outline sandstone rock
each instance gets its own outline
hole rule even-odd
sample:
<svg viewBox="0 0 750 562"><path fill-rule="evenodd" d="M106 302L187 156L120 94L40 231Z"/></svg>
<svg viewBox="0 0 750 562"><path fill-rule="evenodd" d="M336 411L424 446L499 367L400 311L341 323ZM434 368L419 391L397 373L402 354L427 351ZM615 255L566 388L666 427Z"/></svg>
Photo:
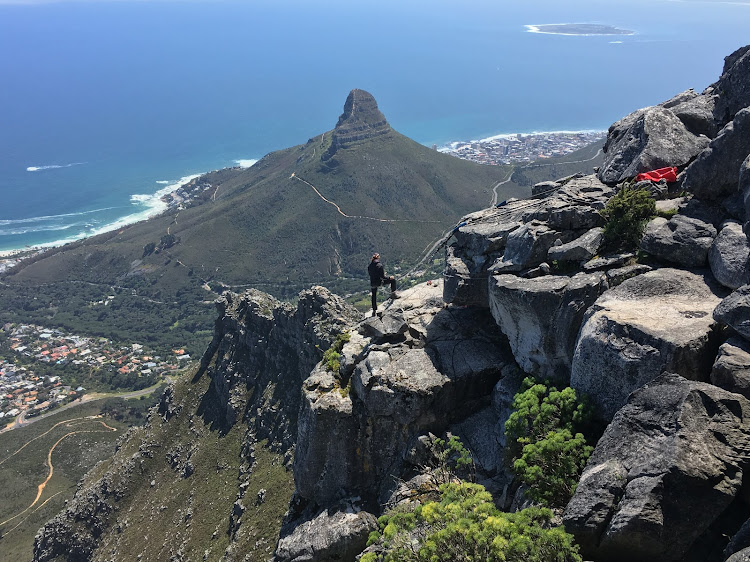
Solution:
<svg viewBox="0 0 750 562"><path fill-rule="evenodd" d="M547 259L553 261L586 261L592 258L597 252L603 240L603 228L597 227L588 231L580 237L566 244L562 244L558 246L553 246L548 252Z"/></svg>
<svg viewBox="0 0 750 562"><path fill-rule="evenodd" d="M743 162L740 168L738 191L742 194L745 213L745 219L750 219L750 154Z"/></svg>
<svg viewBox="0 0 750 562"><path fill-rule="evenodd" d="M715 118L722 126L733 119L737 112L746 107L750 106L750 46L744 46L725 58L725 62L721 76L718 81L711 86L712 91L717 97L714 112Z"/></svg>
<svg viewBox="0 0 750 562"><path fill-rule="evenodd" d="M636 254L627 253L608 255L590 260L583 265L584 271L590 272L604 269L621 267L634 258Z"/></svg>
<svg viewBox="0 0 750 562"><path fill-rule="evenodd" d="M461 251L455 246L447 246L446 251L446 263L444 273L444 287L443 298L445 302L463 306L471 306L488 307L488 295L487 286L489 274L484 263L485 255L474 256L481 263L456 255Z"/></svg>
<svg viewBox="0 0 750 562"><path fill-rule="evenodd" d="M635 176L639 173L668 166L685 166L708 145L709 139L704 136L698 136L690 132L671 110L660 107L651 107L637 111L614 124L610 127L604 149L605 157L598 174L599 179L606 184L614 184Z"/></svg>
<svg viewBox="0 0 750 562"><path fill-rule="evenodd" d="M311 519L296 526L293 531L279 539L274 558L274 562L315 562L323 560L330 561L351 561L365 548L369 533L379 528L375 516L350 505L336 511L326 509L321 511Z"/></svg>
<svg viewBox="0 0 750 562"><path fill-rule="evenodd" d="M675 372L690 379L707 380L719 343L711 313L720 301L714 286L709 286L703 277L689 272L673 269L660 269L634 277L607 291L589 308L580 331L572 363L571 386L577 390L588 394L602 419L610 420L618 409L624 405L629 394L666 371Z"/></svg>
<svg viewBox="0 0 750 562"><path fill-rule="evenodd" d="M504 427L513 410L512 406L514 398L520 389L525 373L515 365L507 365L502 372L502 377L495 386L492 393L492 406L497 417L499 431L497 432L498 442L501 448L505 447L507 442Z"/></svg>
<svg viewBox="0 0 750 562"><path fill-rule="evenodd" d="M607 281L610 288L616 287L626 280L641 274L646 273L652 270L650 266L643 264L635 264L627 266L611 269L606 271Z"/></svg>
<svg viewBox="0 0 750 562"><path fill-rule="evenodd" d="M725 562L750 562L750 548L746 548L733 554L728 558L727 558Z"/></svg>
<svg viewBox="0 0 750 562"><path fill-rule="evenodd" d="M677 197L679 198L660 200L655 202L656 210L658 212L675 212L679 209L680 205L686 202L686 199L683 197Z"/></svg>
<svg viewBox="0 0 750 562"><path fill-rule="evenodd" d="M679 206L679 214L690 218L694 218L706 223L712 224L718 231L722 225L728 218L727 211L723 206L717 202L704 201L695 198L691 198Z"/></svg>
<svg viewBox="0 0 750 562"><path fill-rule="evenodd" d="M738 111L732 122L725 126L706 148L685 171L683 189L692 192L698 199L717 200L733 194L738 191L738 179L741 165L750 153L750 108Z"/></svg>
<svg viewBox="0 0 750 562"><path fill-rule="evenodd" d="M537 266L546 259L548 251L558 237L558 233L539 221L533 221L523 225L509 235L503 257L490 267L490 272L499 273L519 272L524 269Z"/></svg>
<svg viewBox="0 0 750 562"><path fill-rule="evenodd" d="M747 261L750 257L750 245L747 238L742 229L742 225L733 221L725 223L712 245L708 255L710 266L715 278L723 285L731 289L736 289L750 282L750 265Z"/></svg>
<svg viewBox="0 0 750 562"><path fill-rule="evenodd" d="M331 505L341 498L359 496L368 501L385 501L395 485L393 475L398 474L406 455L419 435L431 432L439 434L451 423L458 422L488 403L491 390L502 376L503 366L514 363L507 345L486 309L444 308L441 297L441 287L423 284L403 292L402 298L389 305L388 312L400 313L408 325L405 341L396 343L370 336L353 368L349 388L339 388L332 374L319 365L303 385L303 402L298 421L299 429L294 468L295 481L299 495L322 506Z"/></svg>
<svg viewBox="0 0 750 562"><path fill-rule="evenodd" d="M647 225L639 248L660 259L688 267L700 267L706 265L709 250L716 236L716 230L712 225L696 219L677 214L669 220L659 217L652 219Z"/></svg>
<svg viewBox="0 0 750 562"><path fill-rule="evenodd" d="M558 182L554 181L543 181L545 182L540 182L532 186L532 196L535 197L539 196L542 197L546 197L552 195L557 188L558 190L561 186Z"/></svg>
<svg viewBox="0 0 750 562"><path fill-rule="evenodd" d="M729 505L740 489L743 473L750 459L750 402L746 399L708 384L690 381L673 374L666 374L633 393L628 402L617 414L598 444L584 471L574 496L565 510L564 521L567 530L575 535L585 557L604 562L632 560L678 560L690 549L691 545Z"/></svg>
<svg viewBox="0 0 750 562"><path fill-rule="evenodd" d="M696 135L703 135L712 138L716 135L720 127L714 117L714 112L716 101L716 94L697 94L693 92L694 95L688 99L682 99L678 103L668 104L659 104L664 107L670 109L689 131Z"/></svg>
<svg viewBox="0 0 750 562"><path fill-rule="evenodd" d="M723 553L725 558L727 558L746 549L746 559L750 562L750 520L747 520L732 538ZM739 557L739 560L746 560L742 557Z"/></svg>
<svg viewBox="0 0 750 562"><path fill-rule="evenodd" d="M731 327L745 339L750 341L750 285L744 285L733 292L721 301L714 311L713 315L716 320Z"/></svg>
<svg viewBox="0 0 750 562"><path fill-rule="evenodd" d="M501 331L507 336L516 361L523 370L540 378L551 378L567 384L577 335L587 308L592 304L607 287L605 276L601 273L585 274L581 273L572 277L562 276L548 276L531 280L522 279L512 275L501 275L490 279L490 310Z"/></svg>

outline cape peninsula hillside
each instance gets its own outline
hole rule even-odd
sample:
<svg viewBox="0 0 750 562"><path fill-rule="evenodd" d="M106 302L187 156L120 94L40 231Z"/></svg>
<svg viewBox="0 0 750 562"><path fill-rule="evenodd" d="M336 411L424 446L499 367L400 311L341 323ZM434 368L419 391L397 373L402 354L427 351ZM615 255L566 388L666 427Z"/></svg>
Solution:
<svg viewBox="0 0 750 562"><path fill-rule="evenodd" d="M374 316L363 320L341 299L320 286L301 293L296 308L259 291L227 292L219 300L214 335L195 374L170 386L146 427L133 430L110 461L91 473L68 508L42 528L36 538L34 560L192 560L359 561L450 559L619 562L624 561L738 562L750 559L750 329L750 242L745 234L750 216L750 45L727 57L721 78L701 94L689 90L657 106L638 110L610 127L603 165L593 174L537 184L532 198L468 214L446 250L444 279L413 287ZM668 179L635 179L656 167L670 167Z"/></svg>

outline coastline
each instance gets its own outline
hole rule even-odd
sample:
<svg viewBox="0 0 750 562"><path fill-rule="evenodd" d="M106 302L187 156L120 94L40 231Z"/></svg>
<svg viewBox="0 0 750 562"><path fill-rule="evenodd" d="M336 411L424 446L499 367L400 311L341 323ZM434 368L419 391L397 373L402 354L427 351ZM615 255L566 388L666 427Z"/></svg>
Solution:
<svg viewBox="0 0 750 562"><path fill-rule="evenodd" d="M138 223L158 216L170 208L170 201L174 201L183 187L211 172L210 171L181 177L178 181L156 180L156 184L167 184L152 194L134 194L130 196L131 203L145 206L145 208L134 213L130 213L104 225L88 232L81 232L70 237L44 243L25 245L23 247L0 250L0 274L9 267L7 261L12 260L16 263L22 259L50 249L56 248ZM234 167L248 168L256 163L259 159L234 159Z"/></svg>

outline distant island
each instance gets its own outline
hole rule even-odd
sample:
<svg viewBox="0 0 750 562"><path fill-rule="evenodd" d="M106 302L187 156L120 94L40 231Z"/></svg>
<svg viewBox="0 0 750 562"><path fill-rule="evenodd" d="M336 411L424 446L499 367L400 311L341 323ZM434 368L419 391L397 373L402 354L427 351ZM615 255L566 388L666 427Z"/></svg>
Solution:
<svg viewBox="0 0 750 562"><path fill-rule="evenodd" d="M550 24L526 25L527 31L533 33L583 36L600 35L633 35L635 32L631 30L623 29L608 25L598 24L574 23L565 23L561 24Z"/></svg>

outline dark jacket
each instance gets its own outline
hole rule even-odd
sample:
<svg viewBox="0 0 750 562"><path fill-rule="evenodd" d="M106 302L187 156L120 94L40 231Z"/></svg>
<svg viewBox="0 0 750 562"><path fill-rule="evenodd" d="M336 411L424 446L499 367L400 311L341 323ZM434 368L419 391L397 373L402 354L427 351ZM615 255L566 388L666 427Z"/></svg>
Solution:
<svg viewBox="0 0 750 562"><path fill-rule="evenodd" d="M383 266L378 259L374 259L376 260L372 260L368 267L368 273L370 277L371 286L380 286L385 278L385 272Z"/></svg>

